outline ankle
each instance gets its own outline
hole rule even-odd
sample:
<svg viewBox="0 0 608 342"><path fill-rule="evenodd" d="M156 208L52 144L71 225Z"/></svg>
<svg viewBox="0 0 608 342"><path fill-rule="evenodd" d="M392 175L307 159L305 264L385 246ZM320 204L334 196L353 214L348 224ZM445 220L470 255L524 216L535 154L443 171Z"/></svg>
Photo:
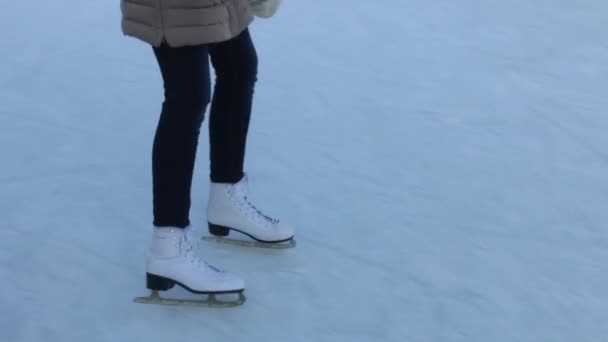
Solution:
<svg viewBox="0 0 608 342"><path fill-rule="evenodd" d="M211 183L219 184L232 185L236 184L242 181L245 176L245 172L239 171L241 172L223 173L221 175L211 174L210 179Z"/></svg>
<svg viewBox="0 0 608 342"><path fill-rule="evenodd" d="M179 247L185 233L185 229L174 227L155 227L154 230L150 252L154 257L173 257L179 254Z"/></svg>

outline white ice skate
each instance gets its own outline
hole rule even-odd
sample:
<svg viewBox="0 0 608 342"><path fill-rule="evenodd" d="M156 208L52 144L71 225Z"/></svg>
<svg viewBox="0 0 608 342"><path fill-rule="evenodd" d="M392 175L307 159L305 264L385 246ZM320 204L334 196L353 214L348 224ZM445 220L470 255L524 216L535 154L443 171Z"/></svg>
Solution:
<svg viewBox="0 0 608 342"><path fill-rule="evenodd" d="M211 183L207 214L210 236L203 237L204 240L247 246L283 249L295 247L294 229L289 225L279 220L265 215L250 202L247 197L247 176L245 175L241 181L235 184L223 183ZM226 238L231 231L240 232L253 240L241 240Z"/></svg>
<svg viewBox="0 0 608 342"><path fill-rule="evenodd" d="M175 228L155 228L151 251L147 261L147 288L153 291L149 297L136 297L134 301L140 303L176 305L219 306L227 307L240 305L244 303L245 299L243 292L245 288L244 281L231 273L220 270L208 264L198 256L190 238L190 228L183 229ZM166 291L172 288L176 284L190 292L207 296L207 299L195 300L161 298L157 291ZM215 297L221 294L233 294L238 295L238 299L231 301L220 301Z"/></svg>
<svg viewBox="0 0 608 342"><path fill-rule="evenodd" d="M251 9L255 16L262 18L269 18L274 16L278 10L281 5L281 0L250 0L250 5Z"/></svg>

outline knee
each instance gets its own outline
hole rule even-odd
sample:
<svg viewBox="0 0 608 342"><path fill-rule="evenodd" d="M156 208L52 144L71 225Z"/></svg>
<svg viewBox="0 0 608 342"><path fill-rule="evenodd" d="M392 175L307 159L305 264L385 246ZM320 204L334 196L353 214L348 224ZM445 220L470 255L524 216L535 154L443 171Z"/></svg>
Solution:
<svg viewBox="0 0 608 342"><path fill-rule="evenodd" d="M253 53L248 55L240 57L237 63L233 63L227 68L223 68L217 72L217 81L222 82L247 86L252 86L257 82L258 72L258 59L256 54Z"/></svg>
<svg viewBox="0 0 608 342"><path fill-rule="evenodd" d="M209 87L206 86L202 85L187 86L183 86L178 89L165 90L165 102L172 106L187 110L190 109L195 110L204 109L210 102L211 95Z"/></svg>
<svg viewBox="0 0 608 342"><path fill-rule="evenodd" d="M168 93L165 94L164 110L176 121L191 123L195 126L200 126L203 120L206 109L210 102L211 95L209 89L195 87L190 89L182 89L178 92Z"/></svg>
<svg viewBox="0 0 608 342"><path fill-rule="evenodd" d="M238 73L241 76L236 76L244 83L249 84L253 84L257 81L258 71L258 62L257 55L253 54L250 58L245 59L239 68Z"/></svg>

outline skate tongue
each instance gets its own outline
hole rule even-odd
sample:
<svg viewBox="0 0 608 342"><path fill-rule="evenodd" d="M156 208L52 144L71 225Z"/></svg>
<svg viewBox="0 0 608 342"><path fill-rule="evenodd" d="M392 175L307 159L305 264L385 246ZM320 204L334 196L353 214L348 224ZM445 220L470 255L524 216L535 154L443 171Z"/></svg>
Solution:
<svg viewBox="0 0 608 342"><path fill-rule="evenodd" d="M197 250L196 252L195 247L190 238L190 233L189 229L185 229L184 233L180 242L180 248L182 252L185 255L193 260L194 260L199 263L203 261L201 259L197 254Z"/></svg>
<svg viewBox="0 0 608 342"><path fill-rule="evenodd" d="M238 194L243 194L245 197L248 191L248 178L247 174L244 174L240 181L236 183L233 185Z"/></svg>

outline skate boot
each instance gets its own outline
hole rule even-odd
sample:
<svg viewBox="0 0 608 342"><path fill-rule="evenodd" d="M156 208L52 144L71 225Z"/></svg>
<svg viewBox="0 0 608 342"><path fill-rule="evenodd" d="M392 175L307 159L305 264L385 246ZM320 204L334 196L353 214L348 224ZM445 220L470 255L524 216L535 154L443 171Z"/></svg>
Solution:
<svg viewBox="0 0 608 342"><path fill-rule="evenodd" d="M218 242L257 247L278 248L289 248L295 246L294 229L289 225L277 219L269 217L256 208L248 199L247 195L248 191L247 186L248 180L246 175L237 184L221 183L212 183L211 187L207 213L210 236L203 239ZM226 238L232 230L250 237L253 241L231 239Z"/></svg>
<svg viewBox="0 0 608 342"><path fill-rule="evenodd" d="M148 289L152 290L151 296L136 298L136 302L162 304L177 305L234 306L244 303L245 298L242 294L245 288L244 281L231 273L217 269L201 259L192 243L190 228L183 229L177 228L166 228L155 228L151 251L147 261L147 270L146 277ZM177 284L191 293L206 295L209 297L203 300L187 300L162 298L158 295L158 291L166 291L172 288ZM238 299L234 301L218 301L215 296L220 294L238 294Z"/></svg>

